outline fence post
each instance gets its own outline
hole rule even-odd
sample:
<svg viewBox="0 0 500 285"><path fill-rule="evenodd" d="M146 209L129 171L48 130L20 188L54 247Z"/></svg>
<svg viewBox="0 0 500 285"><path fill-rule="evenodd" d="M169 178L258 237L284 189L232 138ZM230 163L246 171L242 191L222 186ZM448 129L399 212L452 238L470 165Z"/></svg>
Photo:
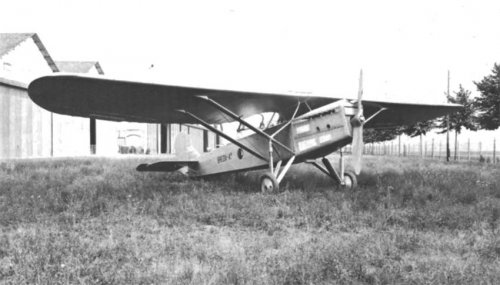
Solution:
<svg viewBox="0 0 500 285"><path fill-rule="evenodd" d="M442 148L442 141L439 141L439 153L438 157L441 158Z"/></svg>
<svg viewBox="0 0 500 285"><path fill-rule="evenodd" d="M431 158L434 158L434 138L432 139L431 152Z"/></svg>
<svg viewBox="0 0 500 285"><path fill-rule="evenodd" d="M471 159L470 152L470 138L468 138L467 149L467 153L468 161L472 160Z"/></svg>
<svg viewBox="0 0 500 285"><path fill-rule="evenodd" d="M398 156L401 156L401 135L399 135L398 140Z"/></svg>
<svg viewBox="0 0 500 285"><path fill-rule="evenodd" d="M424 157L427 157L427 152L428 154L427 148L427 146L428 142L426 140L424 143Z"/></svg>
<svg viewBox="0 0 500 285"><path fill-rule="evenodd" d="M482 142L479 142L479 160L481 158L482 152Z"/></svg>
<svg viewBox="0 0 500 285"><path fill-rule="evenodd" d="M420 134L420 140L419 147L420 157L423 157L424 153L423 152L423 136L424 135Z"/></svg>

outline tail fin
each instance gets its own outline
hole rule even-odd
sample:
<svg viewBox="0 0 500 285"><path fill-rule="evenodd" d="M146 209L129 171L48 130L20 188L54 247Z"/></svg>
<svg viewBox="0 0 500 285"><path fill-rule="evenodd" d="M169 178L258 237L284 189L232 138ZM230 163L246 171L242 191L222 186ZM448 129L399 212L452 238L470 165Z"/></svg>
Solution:
<svg viewBox="0 0 500 285"><path fill-rule="evenodd" d="M170 160L147 164L142 164L137 167L137 171L141 171L145 172L148 171L171 172L178 171L183 174L189 176L196 176L199 163L197 159L200 155L197 150L193 147L191 139L186 132L180 132L176 137L174 143L174 147L175 157Z"/></svg>
<svg viewBox="0 0 500 285"><path fill-rule="evenodd" d="M182 131L182 132L178 133L174 141L174 149L176 157L176 159L185 160L194 160L198 159L200 155L198 151L193 147L192 142L190 137L186 132Z"/></svg>

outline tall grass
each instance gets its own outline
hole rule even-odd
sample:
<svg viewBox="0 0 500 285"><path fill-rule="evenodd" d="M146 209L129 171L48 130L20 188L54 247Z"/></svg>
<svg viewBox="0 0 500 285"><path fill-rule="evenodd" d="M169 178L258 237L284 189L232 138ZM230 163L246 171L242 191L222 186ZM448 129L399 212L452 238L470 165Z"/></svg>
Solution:
<svg viewBox="0 0 500 285"><path fill-rule="evenodd" d="M489 165L378 157L369 157L365 163L365 173L359 177L360 188L356 191L347 191L337 188L325 176L306 165L295 165L282 183L283 193L275 195L264 195L256 191L259 173L225 176L207 181L186 179L179 174L139 173L133 168L146 159L107 159L99 158L20 160L0 162L0 283L5 284L325 284L340 283L375 284L428 283L451 284L500 284L500 168Z"/></svg>

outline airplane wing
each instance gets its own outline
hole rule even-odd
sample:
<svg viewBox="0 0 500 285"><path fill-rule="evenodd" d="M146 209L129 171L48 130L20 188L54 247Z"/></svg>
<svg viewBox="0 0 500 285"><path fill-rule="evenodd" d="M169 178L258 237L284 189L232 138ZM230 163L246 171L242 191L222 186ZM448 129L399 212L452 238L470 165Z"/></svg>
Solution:
<svg viewBox="0 0 500 285"><path fill-rule="evenodd" d="M199 123L193 119L175 110L185 110L192 113L211 124L230 122L234 120L218 111L208 103L196 96L207 96L240 116L245 117L264 112L277 112L285 118L290 118L295 110L299 96L251 92L197 88L118 80L77 75L51 75L36 79L30 83L28 90L29 95L35 103L48 110L56 113L116 121L124 121L154 123ZM310 107L314 108L338 100L330 98L316 98L310 102ZM307 107L303 106L299 113L307 112ZM301 96L304 100L309 98L306 96Z"/></svg>
<svg viewBox="0 0 500 285"><path fill-rule="evenodd" d="M363 101L364 115L367 120L372 115L382 108L385 108L385 110L376 115L373 119L367 122L364 127L367 128L391 128L406 125L412 125L418 122L425 121L439 117L458 111L463 106L456 104L423 104L399 103L376 101Z"/></svg>
<svg viewBox="0 0 500 285"><path fill-rule="evenodd" d="M31 82L28 88L29 95L35 103L50 111L66 115L88 117L107 120L152 123L199 123L193 119L175 110L187 110L210 124L216 124L234 121L235 120L217 110L211 105L197 96L207 96L242 117L246 117L263 112L278 112L282 118L287 119L291 118L296 108L298 100L305 101L310 108L314 109L339 100L343 98L313 96L305 94L285 94L236 91L165 85L161 84L120 80L69 74L57 74L38 78ZM382 107L387 109L366 124L367 128L393 127L400 125L409 124L445 115L458 109L459 105L431 105L395 103L372 101L363 101L366 119ZM302 103L296 115L304 114L310 110Z"/></svg>

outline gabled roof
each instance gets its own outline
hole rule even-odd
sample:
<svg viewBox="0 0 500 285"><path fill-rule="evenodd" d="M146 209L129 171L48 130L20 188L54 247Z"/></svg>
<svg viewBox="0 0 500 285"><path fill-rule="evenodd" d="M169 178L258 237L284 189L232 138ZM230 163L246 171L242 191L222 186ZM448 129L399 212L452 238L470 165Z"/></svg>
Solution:
<svg viewBox="0 0 500 285"><path fill-rule="evenodd" d="M0 57L12 50L18 45L25 40L32 37L35 33L0 33Z"/></svg>
<svg viewBox="0 0 500 285"><path fill-rule="evenodd" d="M36 33L0 33L0 58L14 49L20 44L26 40L32 38L42 54L45 59L51 68L53 72L59 71L55 63L49 54L47 50Z"/></svg>
<svg viewBox="0 0 500 285"><path fill-rule="evenodd" d="M94 67L96 68L99 74L103 75L104 73L98 61L56 61L57 66L61 72L80 73L87 73Z"/></svg>

